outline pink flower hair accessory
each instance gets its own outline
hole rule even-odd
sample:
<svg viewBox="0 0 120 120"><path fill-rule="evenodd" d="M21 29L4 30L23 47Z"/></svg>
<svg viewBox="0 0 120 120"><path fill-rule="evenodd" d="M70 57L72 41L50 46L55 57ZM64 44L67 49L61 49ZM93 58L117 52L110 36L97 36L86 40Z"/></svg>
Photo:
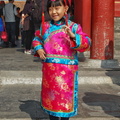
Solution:
<svg viewBox="0 0 120 120"><path fill-rule="evenodd" d="M55 0L50 0L53 1L57 1Z"/></svg>

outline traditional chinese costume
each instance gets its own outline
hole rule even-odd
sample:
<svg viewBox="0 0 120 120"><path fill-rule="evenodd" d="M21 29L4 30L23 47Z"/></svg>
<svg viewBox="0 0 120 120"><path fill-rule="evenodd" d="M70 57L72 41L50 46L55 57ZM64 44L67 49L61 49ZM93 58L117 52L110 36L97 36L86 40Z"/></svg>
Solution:
<svg viewBox="0 0 120 120"><path fill-rule="evenodd" d="M63 26L65 25L65 20L61 20L55 23L53 21L45 23L46 27L46 29L43 35L41 36L42 35L36 33L36 36L33 41L33 45L35 50L36 51L43 48L46 53L46 58L43 62L42 71L42 80L41 101L41 105L44 111L53 116L62 117L69 117L73 116L77 114L78 102L78 60L77 51L82 52L87 51L90 47L90 39L86 34L82 32L80 25L73 22L69 20L68 25L72 31L75 35L75 40L71 40L68 35L64 32Z"/></svg>

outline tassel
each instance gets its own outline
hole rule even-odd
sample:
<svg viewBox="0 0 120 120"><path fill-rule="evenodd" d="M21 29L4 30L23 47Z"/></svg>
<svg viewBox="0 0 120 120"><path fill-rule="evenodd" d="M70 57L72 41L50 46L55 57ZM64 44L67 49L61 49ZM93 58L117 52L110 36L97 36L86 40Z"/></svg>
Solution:
<svg viewBox="0 0 120 120"><path fill-rule="evenodd" d="M45 30L45 19L44 12L42 12L42 36L44 34Z"/></svg>
<svg viewBox="0 0 120 120"><path fill-rule="evenodd" d="M68 16L66 12L65 14L65 20L67 27L68 25ZM65 4L66 7L67 3L67 2L68 1L64 0Z"/></svg>
<svg viewBox="0 0 120 120"><path fill-rule="evenodd" d="M68 0L69 4L70 7L71 5L71 0Z"/></svg>
<svg viewBox="0 0 120 120"><path fill-rule="evenodd" d="M66 12L65 14L65 18L66 26L68 26L68 16Z"/></svg>
<svg viewBox="0 0 120 120"><path fill-rule="evenodd" d="M44 8L44 0L42 0L42 33L41 34L43 35L45 31L45 21Z"/></svg>
<svg viewBox="0 0 120 120"><path fill-rule="evenodd" d="M67 4L66 0L64 0L65 4L66 6Z"/></svg>

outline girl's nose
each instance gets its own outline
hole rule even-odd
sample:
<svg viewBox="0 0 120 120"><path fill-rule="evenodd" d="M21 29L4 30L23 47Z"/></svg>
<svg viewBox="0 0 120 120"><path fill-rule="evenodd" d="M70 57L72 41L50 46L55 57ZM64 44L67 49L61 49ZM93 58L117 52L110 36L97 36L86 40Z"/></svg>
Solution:
<svg viewBox="0 0 120 120"><path fill-rule="evenodd" d="M53 7L52 13L56 13L56 11Z"/></svg>

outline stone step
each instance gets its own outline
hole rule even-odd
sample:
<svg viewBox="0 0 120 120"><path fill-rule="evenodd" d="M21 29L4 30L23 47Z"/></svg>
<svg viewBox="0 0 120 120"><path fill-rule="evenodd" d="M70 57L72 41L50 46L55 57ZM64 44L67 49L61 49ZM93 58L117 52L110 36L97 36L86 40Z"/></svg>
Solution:
<svg viewBox="0 0 120 120"><path fill-rule="evenodd" d="M85 65L84 65L79 66L79 79L78 77L79 84L112 84L114 83L119 84L120 82L119 77L120 79L120 68L108 69L103 69L105 68L101 69L102 68L95 69L97 68L92 69L91 67L89 68L85 68ZM42 78L41 71L0 71L0 85L7 85L24 84L33 84L37 85L39 84L40 86Z"/></svg>
<svg viewBox="0 0 120 120"><path fill-rule="evenodd" d="M120 45L115 45L115 50L119 50L120 52Z"/></svg>
<svg viewBox="0 0 120 120"><path fill-rule="evenodd" d="M115 55L113 56L118 56L119 55L120 57L120 50L114 50Z"/></svg>
<svg viewBox="0 0 120 120"><path fill-rule="evenodd" d="M116 45L115 44L115 49L118 50L120 50L120 44Z"/></svg>
<svg viewBox="0 0 120 120"><path fill-rule="evenodd" d="M115 44L120 42L120 38L115 38L114 41Z"/></svg>
<svg viewBox="0 0 120 120"><path fill-rule="evenodd" d="M120 24L119 22L114 28L114 31L115 33L120 32L120 26L117 25Z"/></svg>
<svg viewBox="0 0 120 120"><path fill-rule="evenodd" d="M114 38L115 41L119 41L120 39L120 38Z"/></svg>
<svg viewBox="0 0 120 120"><path fill-rule="evenodd" d="M117 44L119 47L120 43L120 40L116 40L114 43L114 48Z"/></svg>
<svg viewBox="0 0 120 120"><path fill-rule="evenodd" d="M119 40L120 36L120 32L115 32L114 34L114 38L118 38Z"/></svg>
<svg viewBox="0 0 120 120"><path fill-rule="evenodd" d="M116 48L116 50L120 50L120 46L116 46L115 50Z"/></svg>
<svg viewBox="0 0 120 120"><path fill-rule="evenodd" d="M120 45L120 38L119 40L115 40L114 45Z"/></svg>

